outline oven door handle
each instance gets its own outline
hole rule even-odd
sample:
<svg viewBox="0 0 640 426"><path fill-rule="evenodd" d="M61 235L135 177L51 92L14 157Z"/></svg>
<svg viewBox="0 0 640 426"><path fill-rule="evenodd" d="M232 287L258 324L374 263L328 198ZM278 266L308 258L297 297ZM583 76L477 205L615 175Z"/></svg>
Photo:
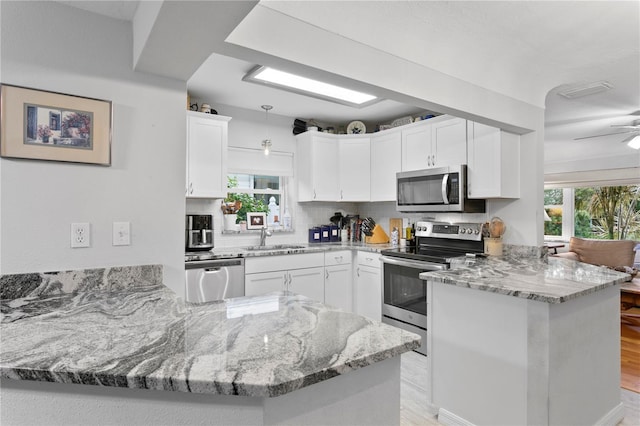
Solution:
<svg viewBox="0 0 640 426"><path fill-rule="evenodd" d="M395 258L386 256L382 256L381 259L382 262L387 264L410 268L419 269L423 271L434 271L443 270L447 269L447 265L416 261Z"/></svg>

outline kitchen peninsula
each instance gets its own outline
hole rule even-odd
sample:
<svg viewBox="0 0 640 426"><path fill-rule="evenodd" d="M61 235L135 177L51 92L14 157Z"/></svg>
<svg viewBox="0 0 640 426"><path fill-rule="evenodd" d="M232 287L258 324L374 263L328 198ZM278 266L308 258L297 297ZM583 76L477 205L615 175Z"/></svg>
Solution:
<svg viewBox="0 0 640 426"><path fill-rule="evenodd" d="M475 424L616 425L625 415L620 399L619 285L630 277L606 268L554 257L506 256L485 259L461 259L453 262L449 271L424 273L419 276L428 282L429 307L427 344L433 407L439 410L439 422L446 424Z"/></svg>
<svg viewBox="0 0 640 426"><path fill-rule="evenodd" d="M304 297L285 292L200 304L185 303L161 283L162 267L148 266L0 276L2 307L0 369L2 380L2 423L57 424L204 424L399 424L400 401L400 355L420 345L418 336L366 318L334 309Z"/></svg>

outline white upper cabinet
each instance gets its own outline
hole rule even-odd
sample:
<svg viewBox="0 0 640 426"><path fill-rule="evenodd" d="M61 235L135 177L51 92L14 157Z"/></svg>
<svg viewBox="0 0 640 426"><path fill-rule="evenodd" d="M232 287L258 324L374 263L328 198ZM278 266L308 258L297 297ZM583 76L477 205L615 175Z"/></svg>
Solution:
<svg viewBox="0 0 640 426"><path fill-rule="evenodd" d="M299 201L336 201L339 195L338 159L338 145L336 139L313 132L306 132L297 136L297 155L298 197Z"/></svg>
<svg viewBox="0 0 640 426"><path fill-rule="evenodd" d="M187 135L186 196L194 198L224 198L227 192L226 183L226 167L228 128L228 122L232 118L223 116L187 111Z"/></svg>
<svg viewBox="0 0 640 426"><path fill-rule="evenodd" d="M298 201L369 201L370 193L370 141L368 137L349 138L344 135L331 135L315 132L307 132L297 136L298 166Z"/></svg>
<svg viewBox="0 0 640 426"><path fill-rule="evenodd" d="M432 166L439 167L463 164L467 164L467 138L466 119L454 118L446 121L432 123L431 128Z"/></svg>
<svg viewBox="0 0 640 426"><path fill-rule="evenodd" d="M428 122L420 123L421 125L402 130L401 135L401 171L419 170L432 167L431 156L431 125Z"/></svg>
<svg viewBox="0 0 640 426"><path fill-rule="evenodd" d="M370 201L370 138L361 138L353 139L341 138L339 141L339 184L340 188L339 201Z"/></svg>
<svg viewBox="0 0 640 426"><path fill-rule="evenodd" d="M512 134L493 127L469 121L467 125L468 129L468 157L467 180L467 194L469 198L520 198L520 139L518 135Z"/></svg>
<svg viewBox="0 0 640 426"><path fill-rule="evenodd" d="M447 116L440 116L411 126L402 130L402 171L416 170L462 164L466 164L467 158L466 143L467 139L466 130L466 120Z"/></svg>
<svg viewBox="0 0 640 426"><path fill-rule="evenodd" d="M396 193L396 173L401 171L402 163L402 153L401 134L400 130L382 134L371 139L371 160L370 201L395 201Z"/></svg>

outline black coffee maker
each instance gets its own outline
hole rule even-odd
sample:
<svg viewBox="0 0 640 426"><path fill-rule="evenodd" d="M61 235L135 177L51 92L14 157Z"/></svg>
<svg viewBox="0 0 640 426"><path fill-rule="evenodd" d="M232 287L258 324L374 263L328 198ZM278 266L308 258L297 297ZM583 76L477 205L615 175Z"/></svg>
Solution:
<svg viewBox="0 0 640 426"><path fill-rule="evenodd" d="M213 219L212 215L186 215L186 243L185 245L186 251L202 251L214 248L213 225Z"/></svg>

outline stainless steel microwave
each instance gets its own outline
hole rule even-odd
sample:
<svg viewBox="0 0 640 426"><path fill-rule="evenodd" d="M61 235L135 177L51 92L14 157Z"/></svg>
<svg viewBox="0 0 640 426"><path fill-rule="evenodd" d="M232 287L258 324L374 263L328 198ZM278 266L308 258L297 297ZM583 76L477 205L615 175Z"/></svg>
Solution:
<svg viewBox="0 0 640 426"><path fill-rule="evenodd" d="M486 208L485 200L467 199L466 165L453 166L396 173L396 206L398 212L451 212L484 213Z"/></svg>

